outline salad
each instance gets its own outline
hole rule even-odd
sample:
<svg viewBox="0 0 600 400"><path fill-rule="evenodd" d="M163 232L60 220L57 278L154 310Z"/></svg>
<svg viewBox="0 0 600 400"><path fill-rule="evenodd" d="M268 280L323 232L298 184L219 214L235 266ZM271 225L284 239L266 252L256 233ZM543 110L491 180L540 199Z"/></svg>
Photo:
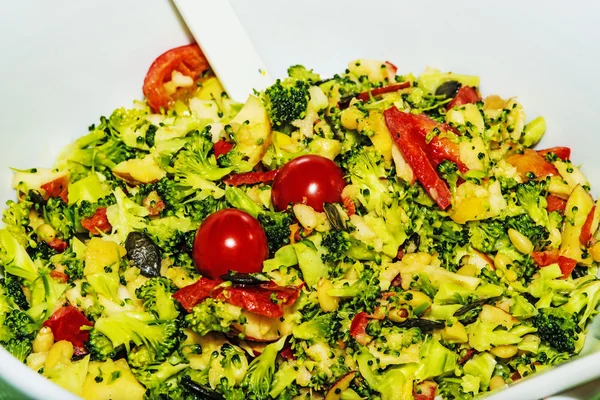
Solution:
<svg viewBox="0 0 600 400"><path fill-rule="evenodd" d="M196 44L170 49L153 62L143 83L145 101L117 110L90 127L88 133L64 148L52 169L15 170L13 184L19 200L7 202L0 231L0 262L5 272L0 285L0 344L17 358L53 382L86 399L418 399L469 399L571 359L583 349L587 326L600 302L598 271L600 207L593 201L587 179L570 159L570 148L533 149L546 130L543 117L528 120L517 98L481 97L478 77L427 69L419 76L400 74L392 63L361 59L348 64L346 71L327 79L300 65L289 67L288 76L240 104L230 100Z"/></svg>

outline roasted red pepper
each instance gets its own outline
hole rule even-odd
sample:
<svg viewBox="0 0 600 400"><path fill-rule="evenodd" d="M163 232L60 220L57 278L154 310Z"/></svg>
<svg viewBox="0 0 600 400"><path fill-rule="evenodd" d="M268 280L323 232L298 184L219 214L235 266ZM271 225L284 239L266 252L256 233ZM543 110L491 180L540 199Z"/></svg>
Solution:
<svg viewBox="0 0 600 400"><path fill-rule="evenodd" d="M475 89L475 88L467 86L462 86L452 101L447 105L447 109L449 110L455 107L459 106L478 102L481 98Z"/></svg>
<svg viewBox="0 0 600 400"><path fill-rule="evenodd" d="M65 283L68 281L69 277L68 275L63 272L53 270L50 272L50 276L55 279L59 280L60 282Z"/></svg>
<svg viewBox="0 0 600 400"><path fill-rule="evenodd" d="M424 381L417 384L415 386L413 389L413 394L414 400L434 400L436 391L437 385L434 381L428 381Z"/></svg>
<svg viewBox="0 0 600 400"><path fill-rule="evenodd" d="M513 154L507 157L506 161L515 167L523 180L526 181L530 179L542 179L548 176L560 175L559 174L558 170L542 156L535 151L527 148L522 154ZM529 173L533 173L534 177L530 178Z"/></svg>
<svg viewBox="0 0 600 400"><path fill-rule="evenodd" d="M571 149L567 147L553 147L547 149L537 150L537 153L543 157L550 153L554 154L559 158L564 161L570 159Z"/></svg>
<svg viewBox="0 0 600 400"><path fill-rule="evenodd" d="M81 311L70 305L59 308L54 312L50 318L42 324L44 326L49 327L52 331L55 341L66 340L73 344L76 355L86 354L85 344L89 339L89 334L87 330L80 330L85 326L93 326L92 322L89 321Z"/></svg>
<svg viewBox="0 0 600 400"><path fill-rule="evenodd" d="M372 337L366 333L366 328L368 324L369 320L368 314L364 312L360 312L356 314L351 323L350 330L350 334L356 341L362 345L368 344L372 339Z"/></svg>
<svg viewBox="0 0 600 400"><path fill-rule="evenodd" d="M557 196L552 195L548 195L547 197L546 195L547 205L547 211L550 212L557 211L561 214L563 214L565 210L566 206L566 200L563 199Z"/></svg>
<svg viewBox="0 0 600 400"><path fill-rule="evenodd" d="M229 185L234 186L247 185L261 183L267 183L273 181L278 171L279 170L272 170L265 172L251 172L231 175L223 179L223 182Z"/></svg>
<svg viewBox="0 0 600 400"><path fill-rule="evenodd" d="M280 353L281 357L288 360L296 360L297 358L294 354L292 349L290 346L286 346Z"/></svg>
<svg viewBox="0 0 600 400"><path fill-rule="evenodd" d="M46 193L46 198L60 198L66 203L68 203L68 189L69 179L66 175L46 183L40 186Z"/></svg>
<svg viewBox="0 0 600 400"><path fill-rule="evenodd" d="M198 304L207 298L211 297L212 291L223 281L217 280L213 280L202 277L196 283L183 287L171 296L181 303L184 308L189 312L191 312L194 306Z"/></svg>
<svg viewBox="0 0 600 400"><path fill-rule="evenodd" d="M112 227L109 222L106 213L106 207L99 207L96 211L94 215L88 218L81 219L81 225L92 234L98 234L102 232L106 233L111 231Z"/></svg>
<svg viewBox="0 0 600 400"><path fill-rule="evenodd" d="M531 256L534 261L541 267L545 267L549 265L557 263L559 266L563 275L563 279L568 278L577 264L576 260L560 255L558 248L541 252L533 252Z"/></svg>
<svg viewBox="0 0 600 400"><path fill-rule="evenodd" d="M402 112L393 107L384 112L386 124L400 150L416 177L430 195L436 202L441 209L445 209L451 205L451 194L449 189L445 182L439 177L432 162L429 158L426 149L427 147L425 139L432 121L434 123L433 127L436 128L435 122L424 116Z"/></svg>
<svg viewBox="0 0 600 400"><path fill-rule="evenodd" d="M48 246L55 250L56 252L61 253L65 251L68 247L68 243L65 241L59 238L55 238L50 243L49 241Z"/></svg>
<svg viewBox="0 0 600 400"><path fill-rule="evenodd" d="M463 357L458 360L458 364L461 365L463 364L473 357L478 352L474 349L468 349Z"/></svg>
<svg viewBox="0 0 600 400"><path fill-rule="evenodd" d="M214 144L213 150L214 152L215 158L219 158L222 155L226 154L232 149L233 145L233 144L222 139L220 140Z"/></svg>
<svg viewBox="0 0 600 400"><path fill-rule="evenodd" d="M344 208L346 212L349 217L355 214L356 214L356 207L354 202L351 198L347 196L343 196L342 199Z"/></svg>
<svg viewBox="0 0 600 400"><path fill-rule="evenodd" d="M592 226L596 209L595 204L590 211L587 216L579 237L580 243L584 246L588 246L594 232L592 232Z"/></svg>

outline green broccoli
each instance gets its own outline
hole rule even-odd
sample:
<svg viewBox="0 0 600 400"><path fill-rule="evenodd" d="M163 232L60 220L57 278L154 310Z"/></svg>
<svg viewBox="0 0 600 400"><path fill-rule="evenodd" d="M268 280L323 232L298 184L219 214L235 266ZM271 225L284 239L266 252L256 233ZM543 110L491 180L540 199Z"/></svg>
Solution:
<svg viewBox="0 0 600 400"><path fill-rule="evenodd" d="M347 305L356 310L364 310L368 312L373 312L375 307L377 304L377 300L380 296L381 289L380 289L378 276L375 271L369 268L365 268L362 272L358 280L351 284L346 283L341 287L336 287L330 290L326 293L330 296L347 299Z"/></svg>
<svg viewBox="0 0 600 400"><path fill-rule="evenodd" d="M449 186L452 193L455 193L459 178L461 177L456 164L448 160L445 160L439 164L438 163L437 169L439 176L447 182Z"/></svg>
<svg viewBox="0 0 600 400"><path fill-rule="evenodd" d="M314 340L328 340L331 336L335 334L334 330L336 327L333 320L334 316L333 314L324 314L314 317L294 327L291 334L297 339L316 341Z"/></svg>
<svg viewBox="0 0 600 400"><path fill-rule="evenodd" d="M538 334L541 339L546 341L560 352L574 353L575 349L575 343L577 342L578 336L581 330L572 314L569 314L563 310L558 308L543 308L539 310L538 314L533 320L533 324L538 330Z"/></svg>
<svg viewBox="0 0 600 400"><path fill-rule="evenodd" d="M217 181L232 172L233 168L222 168L217 165L214 155L209 154L213 148L213 144L210 137L210 134L205 131L201 133L195 132L189 138L189 140L177 154L173 162L173 166L170 170L175 176L177 181L187 177L188 179L194 175L208 181Z"/></svg>
<svg viewBox="0 0 600 400"><path fill-rule="evenodd" d="M335 265L344 260L345 257L360 261L373 261L380 265L381 261L381 255L361 241L353 237L347 231L336 231L332 230L325 233L322 240L321 245L326 251L322 256L322 260L331 265Z"/></svg>
<svg viewBox="0 0 600 400"><path fill-rule="evenodd" d="M163 218L152 219L146 227L145 230L159 247L166 252L174 253L178 251L181 245L185 243L190 233L194 236L199 224L186 217L172 216L168 216Z"/></svg>
<svg viewBox="0 0 600 400"><path fill-rule="evenodd" d="M598 305L600 305L600 280L595 279L593 280L585 281L569 294L567 303L561 307L567 314L578 314L578 325L583 329L589 320L596 312ZM580 279L584 280L586 277Z"/></svg>
<svg viewBox="0 0 600 400"><path fill-rule="evenodd" d="M32 345L38 326L25 312L19 309L12 309L5 313L0 310L0 340L0 344L14 356L23 362L32 350ZM0 302L7 302L8 298L4 297L0 297ZM7 306L0 304L0 308Z"/></svg>
<svg viewBox="0 0 600 400"><path fill-rule="evenodd" d="M506 223L507 228L511 228L516 230L530 239L536 250L543 249L548 244L549 232L545 226L539 225L527 214L521 214L516 216L508 217Z"/></svg>
<svg viewBox="0 0 600 400"><path fill-rule="evenodd" d="M310 97L309 92L309 85L307 82L293 78L289 78L283 81L279 79L271 86L265 90L262 100L265 105L267 112L272 123L276 128L282 128L292 123L293 121L304 118Z"/></svg>
<svg viewBox="0 0 600 400"><path fill-rule="evenodd" d="M7 208L3 211L2 218L6 228L19 242L22 246L30 246L35 245L35 241L31 239L32 228L29 225L30 222L29 217L30 210L32 206L32 203L28 201L15 202L10 200L6 202Z"/></svg>
<svg viewBox="0 0 600 400"><path fill-rule="evenodd" d="M308 71L305 66L299 65L290 66L287 70L288 76L295 79L306 81L307 83L314 84L321 80L319 74L314 73L312 69Z"/></svg>
<svg viewBox="0 0 600 400"><path fill-rule="evenodd" d="M502 221L496 220L485 220L483 221L468 222L469 241L472 247L485 253L491 253L497 250L496 245L501 238L508 240L508 237L506 233L506 229Z"/></svg>
<svg viewBox="0 0 600 400"><path fill-rule="evenodd" d="M194 307L192 313L186 315L185 319L191 329L201 335L205 335L210 332L229 332L231 328L231 324L240 322L242 319L241 308L213 299L209 298Z"/></svg>
<svg viewBox="0 0 600 400"><path fill-rule="evenodd" d="M160 364L153 364L139 368L133 368L132 371L140 383L141 383L148 389L152 389L157 388L170 378L175 375L184 370L188 367L188 364L180 363L173 365L168 361L166 361Z"/></svg>
<svg viewBox="0 0 600 400"><path fill-rule="evenodd" d="M276 359L279 352L283 347L285 343L286 337L284 337L275 342L266 346L261 354L249 364L248 371L241 384L242 389L246 391L249 399L254 400L259 400L268 399L271 385L275 371L276 365Z"/></svg>
<svg viewBox="0 0 600 400"><path fill-rule="evenodd" d="M147 119L148 113L147 109L131 109L119 108L112 113L108 120L108 126L114 136L118 138L126 145L133 148L147 149L154 146L154 136L156 129Z"/></svg>
<svg viewBox="0 0 600 400"><path fill-rule="evenodd" d="M54 228L61 239L67 240L74 234L76 229L75 224L73 210L66 205L60 198L49 198L43 209L43 215L46 222Z"/></svg>
<svg viewBox="0 0 600 400"><path fill-rule="evenodd" d="M161 199L165 204L165 209L162 213L163 216L186 216L190 218L194 221L202 221L209 215L225 207L226 203L221 198L224 191L213 183L198 177L188 177L176 175L174 179L164 178L153 184L152 187L158 194Z"/></svg>
<svg viewBox="0 0 600 400"><path fill-rule="evenodd" d="M25 310L29 308L29 304L26 298L21 285L19 279L13 276L9 275L5 275L4 278L0 279L0 287L2 287L9 302L19 308Z"/></svg>
<svg viewBox="0 0 600 400"><path fill-rule="evenodd" d="M171 320L176 318L179 314L175 300L170 296L178 289L170 279L162 276L160 277L155 277L150 279L135 291L136 295L143 303L145 310L152 313L160 320Z"/></svg>
<svg viewBox="0 0 600 400"><path fill-rule="evenodd" d="M98 319L90 333L90 340L87 347L95 358L100 359L113 356L121 348L125 348L129 353L132 343L137 346L144 346L150 359L157 363L163 361L179 346L182 336L179 320L163 321L157 321L151 313L130 311L123 311Z"/></svg>
<svg viewBox="0 0 600 400"><path fill-rule="evenodd" d="M516 187L516 194L519 205L523 207L534 221L538 224L546 226L548 223L547 202L545 197L547 193L547 180L537 181L531 180L527 182L520 184Z"/></svg>
<svg viewBox="0 0 600 400"><path fill-rule="evenodd" d="M67 250L62 253L54 255L51 259L52 262L65 266L65 272L69 278L69 283L79 279L83 277L84 264L84 260L75 253L71 248L67 248Z"/></svg>

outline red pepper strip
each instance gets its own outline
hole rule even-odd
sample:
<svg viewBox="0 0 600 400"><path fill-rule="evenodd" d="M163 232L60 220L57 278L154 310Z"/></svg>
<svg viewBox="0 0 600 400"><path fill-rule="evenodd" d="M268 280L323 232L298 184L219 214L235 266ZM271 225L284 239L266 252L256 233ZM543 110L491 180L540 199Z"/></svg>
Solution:
<svg viewBox="0 0 600 400"><path fill-rule="evenodd" d="M88 218L81 219L81 225L92 234L98 234L102 232L106 233L111 231L112 227L108 220L106 213L106 208L101 207L96 210L94 215Z"/></svg>
<svg viewBox="0 0 600 400"><path fill-rule="evenodd" d="M270 318L279 318L283 316L284 310L284 306L293 304L296 300L298 296L299 289L293 289L289 288L275 291L258 287L227 287L217 289L213 292L212 297L218 300L225 301L230 304L240 307L250 312Z"/></svg>
<svg viewBox="0 0 600 400"><path fill-rule="evenodd" d="M426 148L427 153L435 167L445 160L451 161L455 163L460 172L465 173L470 169L460 160L460 150L458 145L452 142L447 138L434 137Z"/></svg>
<svg viewBox="0 0 600 400"><path fill-rule="evenodd" d="M50 272L50 276L55 279L59 280L61 283L65 283L68 281L69 277L68 275L63 272L53 270Z"/></svg>
<svg viewBox="0 0 600 400"><path fill-rule="evenodd" d="M343 205L345 209L347 214L349 217L355 214L356 214L356 207L354 202L350 197L346 196L344 196L343 198L342 196Z"/></svg>
<svg viewBox="0 0 600 400"><path fill-rule="evenodd" d="M447 106L447 111L455 107L459 106L478 102L481 98L477 92L473 87L466 86L462 86L459 90L457 94L451 102Z"/></svg>
<svg viewBox="0 0 600 400"><path fill-rule="evenodd" d="M559 211L560 214L563 214L565 210L566 206L566 200L563 199L557 196L552 195L548 195L547 197L546 195L547 205L547 210L548 212Z"/></svg>
<svg viewBox="0 0 600 400"><path fill-rule="evenodd" d="M596 206L594 205L590 211L587 216L579 237L580 242L583 246L587 246L592 237L593 231L592 233L591 228L593 223Z"/></svg>
<svg viewBox="0 0 600 400"><path fill-rule="evenodd" d="M567 147L553 147L547 149L537 150L537 153L543 157L550 153L554 154L559 158L564 161L570 159L571 149Z"/></svg>
<svg viewBox="0 0 600 400"><path fill-rule="evenodd" d="M449 189L445 182L440 178L431 162L428 158L425 149L426 148L425 139L419 132L422 128L419 122L423 119L413 114L405 113L400 111L394 107L384 111L386 124L392 135L402 154L413 171L416 177L441 209L445 209L451 205L451 194Z"/></svg>
<svg viewBox="0 0 600 400"><path fill-rule="evenodd" d="M66 175L46 183L40 186L45 191L47 198L55 197L59 197L66 203L68 203L68 189L69 179Z"/></svg>
<svg viewBox="0 0 600 400"><path fill-rule="evenodd" d="M414 400L434 400L436 391L437 385L434 381L424 381L415 385L413 389L413 394Z"/></svg>
<svg viewBox="0 0 600 400"><path fill-rule="evenodd" d="M397 84L388 86L374 89L369 92L364 92L357 95L356 97L358 100L367 101L370 99L370 95L374 97L387 93L395 92L400 90L405 89L411 86L411 83L407 81L408 82L404 82Z"/></svg>
<svg viewBox="0 0 600 400"><path fill-rule="evenodd" d="M76 356L87 353L84 345L89 339L89 332L80 328L84 326L93 326L92 322L89 321L81 311L70 305L62 307L55 311L49 319L43 323L43 326L49 327L52 331L55 341L65 340L71 342L74 347Z"/></svg>
<svg viewBox="0 0 600 400"><path fill-rule="evenodd" d="M367 313L363 312L358 312L360 313L356 314L351 323L350 330L350 334L356 341L362 345L366 345L372 340L371 336L366 333L366 328L369 321Z"/></svg>
<svg viewBox="0 0 600 400"><path fill-rule="evenodd" d="M559 263L558 264L563 274L563 279L568 278L577 264L576 260L566 257L560 255L558 249L554 249L541 252L532 252L532 258L540 267L544 267L555 263Z"/></svg>
<svg viewBox="0 0 600 400"><path fill-rule="evenodd" d="M532 173L535 175L535 179L542 179L548 176L559 175L558 170L549 162L535 151L527 148L522 154L513 154L506 158L507 162L516 168L519 174L524 181L529 180L528 173Z"/></svg>
<svg viewBox="0 0 600 400"><path fill-rule="evenodd" d="M192 312L192 308L207 298L211 297L212 291L223 281L219 280L213 280L202 277L195 283L184 287L180 289L172 295L188 312Z"/></svg>
<svg viewBox="0 0 600 400"><path fill-rule="evenodd" d="M272 170L265 172L251 172L231 175L222 180L223 182L229 185L234 186L247 185L259 183L267 183L273 181L278 171L279 170Z"/></svg>
<svg viewBox="0 0 600 400"><path fill-rule="evenodd" d="M60 253L64 252L67 248L69 244L65 241L59 238L56 238L49 242L48 245L57 252Z"/></svg>
<svg viewBox="0 0 600 400"><path fill-rule="evenodd" d="M462 365L463 364L474 356L478 352L474 349L468 349L463 357L458 360L458 365Z"/></svg>
<svg viewBox="0 0 600 400"><path fill-rule="evenodd" d="M233 144L222 139L220 140L214 144L213 150L214 152L215 158L219 158L219 156L226 154L232 149L233 145Z"/></svg>

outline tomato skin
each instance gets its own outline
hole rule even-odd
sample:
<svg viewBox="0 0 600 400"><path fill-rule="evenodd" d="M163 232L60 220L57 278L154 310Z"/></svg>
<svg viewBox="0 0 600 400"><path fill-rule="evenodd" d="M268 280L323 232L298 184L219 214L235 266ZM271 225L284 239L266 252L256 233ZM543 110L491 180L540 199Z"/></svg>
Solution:
<svg viewBox="0 0 600 400"><path fill-rule="evenodd" d="M547 205L547 211L550 212L557 211L561 214L563 214L565 210L566 206L566 200L563 199L557 196L552 195L548 195L547 197L546 195Z"/></svg>
<svg viewBox="0 0 600 400"><path fill-rule="evenodd" d="M541 252L533 252L531 255L533 260L541 267L545 267L555 263L557 263L559 266L563 275L562 279L567 279L570 275L577 264L576 260L560 255L558 248Z"/></svg>
<svg viewBox="0 0 600 400"><path fill-rule="evenodd" d="M109 222L107 216L105 207L99 207L96 211L91 217L82 219L80 224L93 235L98 234L102 232L106 233L111 231L112 227Z"/></svg>
<svg viewBox="0 0 600 400"><path fill-rule="evenodd" d="M50 247L59 253L63 253L67 248L69 244L65 241L59 238L55 238L55 239L48 243L49 247Z"/></svg>
<svg viewBox="0 0 600 400"><path fill-rule="evenodd" d="M560 146L558 147L554 147L545 149L537 150L537 153L543 157L550 153L554 154L559 158L564 161L570 159L571 149L568 147L564 147Z"/></svg>
<svg viewBox="0 0 600 400"><path fill-rule="evenodd" d="M290 203L301 203L311 206L315 211L323 212L323 204L327 202L331 203L342 202L341 193L346 184L342 171L335 162L317 155L305 155L292 160L279 169L272 186L272 202L277 211L285 210Z"/></svg>
<svg viewBox="0 0 600 400"><path fill-rule="evenodd" d="M228 142L223 139L220 140L214 144L213 149L213 153L214 151L215 158L219 158L220 156L228 153L233 147L233 143Z"/></svg>
<svg viewBox="0 0 600 400"><path fill-rule="evenodd" d="M262 262L268 258L268 247L266 235L259 222L249 214L243 211L235 209L225 209L212 214L202 222L196 234L194 242L192 256L197 269L203 275L215 279L231 270L243 273L256 273L262 271Z"/></svg>
<svg viewBox="0 0 600 400"><path fill-rule="evenodd" d="M89 339L89 332L80 328L84 326L94 326L85 316L81 311L70 305L59 308L54 312L50 318L42 324L44 326L49 327L53 333L55 341L65 340L70 342L74 345L75 354L79 355L87 353L84 345Z"/></svg>
<svg viewBox="0 0 600 400"><path fill-rule="evenodd" d="M513 154L506 158L507 162L516 168L523 181L529 181L528 173L532 173L535 175L535 179L542 179L548 176L556 176L560 174L554 166L543 157L535 151L527 148L522 154Z"/></svg>
<svg viewBox="0 0 600 400"><path fill-rule="evenodd" d="M592 234L595 233L591 231L593 223L595 211L597 210L595 204L590 211L587 216L579 237L580 243L584 246L588 246L589 242L592 238Z"/></svg>
<svg viewBox="0 0 600 400"><path fill-rule="evenodd" d="M447 109L449 110L455 107L467 104L475 103L481 99L479 95L476 90L472 87L466 86L462 86L459 90L457 94L451 102L447 104Z"/></svg>
<svg viewBox="0 0 600 400"><path fill-rule="evenodd" d="M171 95L167 93L163 84L171 80L171 73L176 70L182 74L190 77L195 81L203 72L209 68L208 62L197 44L190 44L169 50L161 55L153 62L148 71L144 80L143 88L143 92L151 108L155 112L159 112L161 108L167 109L174 99Z"/></svg>
<svg viewBox="0 0 600 400"><path fill-rule="evenodd" d="M356 341L362 345L368 344L372 339L366 332L366 328L368 324L369 320L367 312L360 312L356 314L351 323L350 330L350 334Z"/></svg>

